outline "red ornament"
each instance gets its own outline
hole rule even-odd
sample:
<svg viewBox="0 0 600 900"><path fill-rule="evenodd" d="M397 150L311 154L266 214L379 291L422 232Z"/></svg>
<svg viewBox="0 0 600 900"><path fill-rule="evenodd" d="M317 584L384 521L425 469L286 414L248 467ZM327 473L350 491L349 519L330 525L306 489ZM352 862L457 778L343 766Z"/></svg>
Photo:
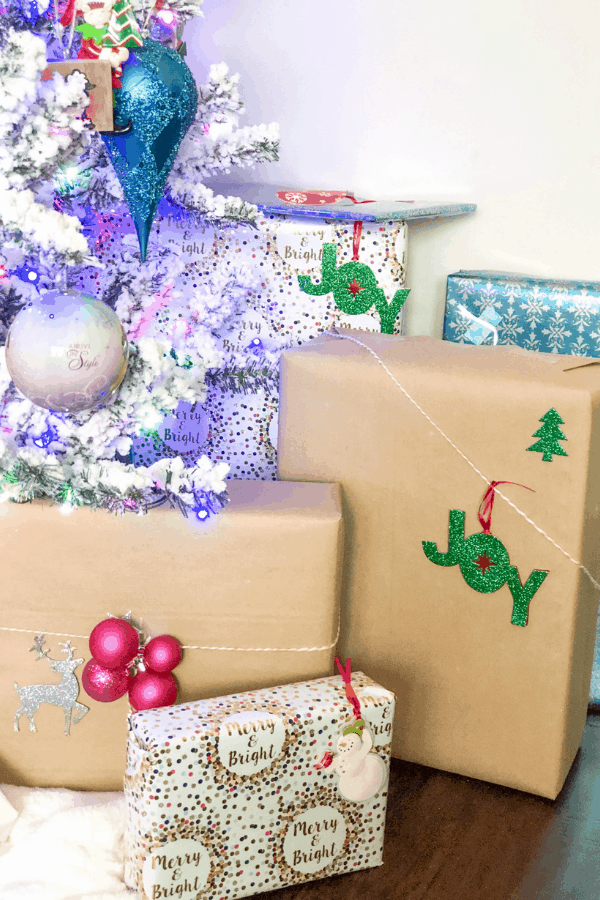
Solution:
<svg viewBox="0 0 600 900"><path fill-rule="evenodd" d="M182 650L180 642L175 638L169 635L160 635L150 640L143 650L143 657L145 665L153 672L161 674L170 672L182 661Z"/></svg>
<svg viewBox="0 0 600 900"><path fill-rule="evenodd" d="M129 688L130 678L127 668L108 669L99 664L94 658L86 663L82 673L82 684L88 695L99 702L111 702L123 696Z"/></svg>
<svg viewBox="0 0 600 900"><path fill-rule="evenodd" d="M129 666L139 651L139 639L138 634L134 627L124 619L110 618L101 622L92 630L89 640L90 651L95 660L108 669L119 669Z"/></svg>
<svg viewBox="0 0 600 900"><path fill-rule="evenodd" d="M157 708L174 704L177 698L177 684L172 674L159 674L149 671L144 671L134 676L129 687L129 700L133 708L137 711Z"/></svg>

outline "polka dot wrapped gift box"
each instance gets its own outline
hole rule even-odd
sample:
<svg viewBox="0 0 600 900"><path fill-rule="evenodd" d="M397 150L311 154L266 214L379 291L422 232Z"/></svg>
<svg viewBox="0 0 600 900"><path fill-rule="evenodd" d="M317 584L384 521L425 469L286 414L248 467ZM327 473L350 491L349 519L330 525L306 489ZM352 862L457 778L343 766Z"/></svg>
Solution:
<svg viewBox="0 0 600 900"><path fill-rule="evenodd" d="M382 864L394 695L360 672L352 673L352 687L337 676L135 713L130 718L125 794L127 809L125 882L145 900L174 897L185 900L245 897L286 886Z"/></svg>
<svg viewBox="0 0 600 900"><path fill-rule="evenodd" d="M233 194L260 209L254 224L234 223L221 227L196 223L165 201L161 203L152 240L178 248L184 267L171 292L149 303L139 328L148 336L173 335L178 328L192 339L198 324L190 313L196 306L195 295L227 283L231 285L212 318L211 332L224 361L207 375L208 395L193 411L183 404L153 433L133 437L132 460L138 465L150 465L158 458L180 454L191 462L205 452L211 459L228 461L234 478L276 480L278 404L278 361L283 349L305 343L333 326L399 334L405 332L405 310L409 291L405 283L409 223L426 219L466 215L475 209L474 204L393 200L379 201L358 199L346 191L279 190L271 185L210 183L215 193ZM116 244L100 242L97 252L102 260L110 263ZM109 230L118 236L117 245L128 222L109 217ZM235 291L239 297L234 315L223 312Z"/></svg>

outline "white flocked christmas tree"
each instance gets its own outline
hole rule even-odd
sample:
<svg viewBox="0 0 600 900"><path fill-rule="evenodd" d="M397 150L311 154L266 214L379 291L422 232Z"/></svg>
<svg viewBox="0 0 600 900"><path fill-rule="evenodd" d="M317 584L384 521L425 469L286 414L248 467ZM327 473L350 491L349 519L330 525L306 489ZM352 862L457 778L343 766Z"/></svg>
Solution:
<svg viewBox="0 0 600 900"><path fill-rule="evenodd" d="M41 496L61 503L65 512L80 506L144 512L153 504L167 501L204 519L226 500L227 463L200 456L191 465L173 453L147 467L133 465L130 450L136 434L156 434L157 425L182 401L203 402L208 384L230 376L214 333L243 312L249 293L257 288L257 275L230 258L186 292L177 288L186 263L180 246L153 229L144 262L132 229L117 227L129 217L121 187L100 135L87 129L81 117L88 102L86 78L80 73L47 76L47 60L76 59L82 39L73 25L87 4L71 5L71 26L64 26L65 4L45 7L44 0L11 0L0 20L0 342L4 344L10 324L21 308L45 290L84 289L113 308L121 319L130 342L129 367L119 391L107 405L76 413L56 413L35 405L13 386L6 366L4 346L0 347L0 500L27 501ZM197 84L199 101L196 116L179 148L164 194L170 216L184 218L191 228L206 227L206 223L253 222L258 210L237 198L216 195L204 182L220 173L278 158L278 126L237 126L244 109L238 93L238 80L223 63L209 67L205 84ZM182 29L187 19L201 14L202 0L172 0L167 4L136 0L131 5L143 39L155 39L183 54ZM168 317L153 314L159 308L168 308ZM99 253L109 243L111 253Z"/></svg>

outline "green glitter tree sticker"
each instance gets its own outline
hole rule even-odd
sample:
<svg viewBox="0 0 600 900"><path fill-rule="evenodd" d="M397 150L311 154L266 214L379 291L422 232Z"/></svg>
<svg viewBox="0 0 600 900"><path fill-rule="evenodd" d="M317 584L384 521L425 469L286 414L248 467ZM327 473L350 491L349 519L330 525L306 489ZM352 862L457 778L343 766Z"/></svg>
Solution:
<svg viewBox="0 0 600 900"><path fill-rule="evenodd" d="M568 439L560 427L564 422L556 410L553 407L538 420L544 423L532 436L540 439L526 450L543 453L542 461L553 461L553 455L568 456L567 452L559 443L559 441Z"/></svg>

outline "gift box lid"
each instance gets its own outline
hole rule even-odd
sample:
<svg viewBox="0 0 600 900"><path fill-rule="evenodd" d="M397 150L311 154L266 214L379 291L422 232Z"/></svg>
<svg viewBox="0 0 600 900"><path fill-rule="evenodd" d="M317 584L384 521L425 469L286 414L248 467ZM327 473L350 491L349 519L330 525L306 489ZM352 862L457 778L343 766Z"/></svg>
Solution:
<svg viewBox="0 0 600 900"><path fill-rule="evenodd" d="M281 188L271 185L249 184L212 184L211 188L215 193L239 197L246 202L256 204L265 215L292 215L306 218L343 220L371 222L395 220L401 221L437 217L451 217L465 215L476 210L476 204L465 202L441 202L404 199L395 201L386 200L380 201L355 197L352 191L339 190L325 191Z"/></svg>
<svg viewBox="0 0 600 900"><path fill-rule="evenodd" d="M233 711L250 715L270 715L276 707L288 726L303 726L313 724L315 708L327 708L334 721L352 720L352 708L346 698L344 684L340 676L336 675L313 680L200 700L130 713L129 718L129 736L137 746L149 751L161 746L163 742L172 740L176 731L178 739L185 737L194 740L200 723L207 734L218 735L221 720L229 721ZM376 698L385 705L394 703L394 694L382 687L361 671L352 672L352 684L360 699Z"/></svg>
<svg viewBox="0 0 600 900"><path fill-rule="evenodd" d="M537 276L520 273L491 270L460 270L449 275L447 279L472 280L482 280L502 283L515 282L531 285L547 284L568 286L569 285L580 285L585 284L589 290L593 290L600 291L600 282L584 282L579 280L564 278L554 278L542 276Z"/></svg>

